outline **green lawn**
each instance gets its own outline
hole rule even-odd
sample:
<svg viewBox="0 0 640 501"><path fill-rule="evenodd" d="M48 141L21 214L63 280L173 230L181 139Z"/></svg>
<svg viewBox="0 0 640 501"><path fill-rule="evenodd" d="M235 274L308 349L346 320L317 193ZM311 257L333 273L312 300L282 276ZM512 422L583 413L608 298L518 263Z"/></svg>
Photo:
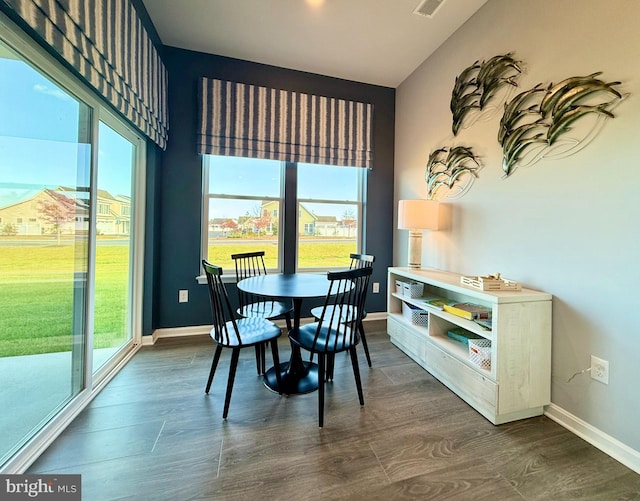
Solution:
<svg viewBox="0 0 640 501"><path fill-rule="evenodd" d="M25 246L13 245L0 247L0 357L64 351L69 351L72 347L74 287L84 287L84 269L77 270L79 279L74 281L74 245L43 245ZM94 348L117 347L125 341L125 318L127 295L128 246L123 245L98 246L97 251ZM86 260L79 256L77 262L81 264ZM82 289L75 296L82 299Z"/></svg>
<svg viewBox="0 0 640 501"><path fill-rule="evenodd" d="M57 246L52 242L35 245L21 245L14 239L13 245L0 245L0 348L0 357L66 351L72 348L74 286L84 287L84 269L75 270L80 279L74 281L74 261L82 265L85 261L86 250L78 250L72 245ZM98 245L96 253L96 278L94 348L118 347L125 339L128 285L127 281L129 246L124 245ZM355 251L354 240L321 242L316 241L301 242L300 262L303 267L349 266L348 254ZM267 241L260 244L239 242L231 244L212 244L209 248L209 261L224 267L225 274L235 274L230 254L265 249L267 267L277 267L276 245ZM83 298L81 290L76 293L77 298Z"/></svg>
<svg viewBox="0 0 640 501"><path fill-rule="evenodd" d="M300 246L299 265L301 269L305 268L348 267L350 262L348 257L350 253L356 252L356 240L349 240L339 241L331 240L324 242L320 240L314 239L306 241L301 239ZM233 244L220 243L210 239L208 253L210 262L217 265L222 266L225 274L235 274L234 264L230 256L233 254L261 250L265 250L265 263L268 268L277 268L277 247L273 241L266 240L260 243L251 242L246 244L241 241Z"/></svg>

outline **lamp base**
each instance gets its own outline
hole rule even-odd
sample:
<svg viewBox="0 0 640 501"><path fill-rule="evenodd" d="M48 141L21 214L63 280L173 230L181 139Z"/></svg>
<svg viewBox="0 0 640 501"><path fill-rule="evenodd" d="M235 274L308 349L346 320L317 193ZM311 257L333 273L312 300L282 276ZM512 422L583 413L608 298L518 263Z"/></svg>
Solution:
<svg viewBox="0 0 640 501"><path fill-rule="evenodd" d="M422 231L409 231L408 263L410 268L421 268L422 266L421 260L422 256Z"/></svg>

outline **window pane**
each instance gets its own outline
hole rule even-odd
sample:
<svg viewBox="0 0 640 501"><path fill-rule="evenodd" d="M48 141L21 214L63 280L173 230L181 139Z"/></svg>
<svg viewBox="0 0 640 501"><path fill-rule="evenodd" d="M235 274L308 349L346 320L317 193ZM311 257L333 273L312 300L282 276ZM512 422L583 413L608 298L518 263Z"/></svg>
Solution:
<svg viewBox="0 0 640 501"><path fill-rule="evenodd" d="M36 70L0 42L0 208L0 246L0 370L0 408L12 410L0 414L0 465L54 416L57 411L83 388L84 365L86 277L88 266L89 169L90 149L89 141L90 109Z"/></svg>
<svg viewBox="0 0 640 501"><path fill-rule="evenodd" d="M297 176L298 182L298 242L297 269L321 269L337 267L348 267L350 261L348 254L358 252L360 247L361 227L360 215L362 211L361 195L365 170L358 168L303 164L299 164Z"/></svg>
<svg viewBox="0 0 640 501"><path fill-rule="evenodd" d="M235 267L230 255L237 253L265 250L265 265L271 269L281 270L280 259L281 234L280 230L282 208L283 164L277 161L235 157L215 156L205 156L203 164L208 181L207 185L208 191L204 195L205 204L204 212L207 225L203 230L203 256L211 262L222 267L227 275L235 275Z"/></svg>
<svg viewBox="0 0 640 501"><path fill-rule="evenodd" d="M260 197L272 197L279 198L281 191L281 162L272 160L265 160L239 157L209 156L209 193L215 194L249 196Z"/></svg>
<svg viewBox="0 0 640 501"><path fill-rule="evenodd" d="M131 339L130 311L131 307L130 289L132 269L130 260L131 242L132 173L134 158L134 145L101 121L99 127L98 185L98 212L96 225L95 293L93 369L94 374L123 346Z"/></svg>
<svg viewBox="0 0 640 501"><path fill-rule="evenodd" d="M359 168L328 166L324 165L302 164L298 164L298 199L304 199L327 200L350 201L358 201L358 197L361 174L363 169Z"/></svg>

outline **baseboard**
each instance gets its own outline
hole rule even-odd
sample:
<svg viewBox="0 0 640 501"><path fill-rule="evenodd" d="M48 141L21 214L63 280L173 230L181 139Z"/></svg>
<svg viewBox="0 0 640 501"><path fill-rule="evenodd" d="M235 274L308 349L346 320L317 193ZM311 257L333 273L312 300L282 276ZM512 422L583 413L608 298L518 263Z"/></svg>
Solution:
<svg viewBox="0 0 640 501"><path fill-rule="evenodd" d="M213 327L212 325L201 325L197 326L192 326L172 328L168 328L156 329L151 336L144 336L153 338L152 342L142 344L154 344L158 339L165 338L170 338L190 336L195 336L208 335Z"/></svg>
<svg viewBox="0 0 640 501"><path fill-rule="evenodd" d="M640 452L633 449L556 405L552 403L545 410L545 415L551 419L615 459L635 472L640 474Z"/></svg>

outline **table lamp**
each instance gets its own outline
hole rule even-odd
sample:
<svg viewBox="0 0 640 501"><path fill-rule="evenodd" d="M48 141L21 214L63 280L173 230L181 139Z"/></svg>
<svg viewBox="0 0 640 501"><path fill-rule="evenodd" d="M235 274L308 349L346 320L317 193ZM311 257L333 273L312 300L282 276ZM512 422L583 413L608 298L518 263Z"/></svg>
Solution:
<svg viewBox="0 0 640 501"><path fill-rule="evenodd" d="M405 229L409 230L408 264L412 268L421 268L422 246L422 230L439 230L439 202L433 200L417 199L415 200L400 200L398 210L398 229Z"/></svg>

